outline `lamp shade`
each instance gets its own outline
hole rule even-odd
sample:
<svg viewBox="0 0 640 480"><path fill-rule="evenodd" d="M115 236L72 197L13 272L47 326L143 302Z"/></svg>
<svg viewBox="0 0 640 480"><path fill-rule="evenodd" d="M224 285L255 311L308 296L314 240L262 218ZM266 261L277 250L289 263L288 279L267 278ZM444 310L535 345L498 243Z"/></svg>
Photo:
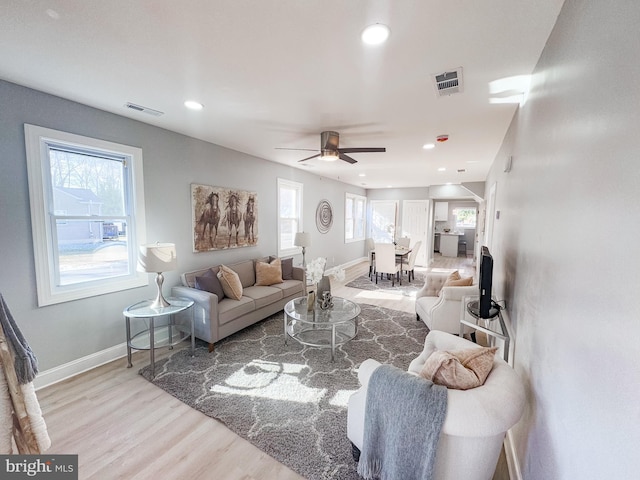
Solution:
<svg viewBox="0 0 640 480"><path fill-rule="evenodd" d="M309 247L311 243L311 238L310 233L306 232L297 232L294 239L294 244L295 246L304 247Z"/></svg>
<svg viewBox="0 0 640 480"><path fill-rule="evenodd" d="M175 244L171 243L155 243L155 244L140 245L137 270L143 272L154 272L158 273L170 271L177 268L177 264Z"/></svg>

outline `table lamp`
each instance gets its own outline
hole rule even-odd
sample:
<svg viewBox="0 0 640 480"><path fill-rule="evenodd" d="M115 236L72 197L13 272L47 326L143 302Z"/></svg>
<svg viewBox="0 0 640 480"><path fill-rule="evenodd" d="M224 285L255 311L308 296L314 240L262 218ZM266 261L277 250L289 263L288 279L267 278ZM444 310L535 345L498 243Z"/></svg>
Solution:
<svg viewBox="0 0 640 480"><path fill-rule="evenodd" d="M305 259L306 247L310 246L311 240L310 233L306 232L297 232L294 239L294 245L302 248L302 258L303 256L302 264L303 268L306 268L306 261Z"/></svg>
<svg viewBox="0 0 640 480"><path fill-rule="evenodd" d="M156 273L157 294L156 298L150 306L153 308L157 308L170 306L170 304L163 296L162 291L162 287L164 279L162 272L170 271L176 269L177 265L175 244L171 243L156 243L154 244L141 245L139 248L139 255L137 269L138 271L150 273Z"/></svg>

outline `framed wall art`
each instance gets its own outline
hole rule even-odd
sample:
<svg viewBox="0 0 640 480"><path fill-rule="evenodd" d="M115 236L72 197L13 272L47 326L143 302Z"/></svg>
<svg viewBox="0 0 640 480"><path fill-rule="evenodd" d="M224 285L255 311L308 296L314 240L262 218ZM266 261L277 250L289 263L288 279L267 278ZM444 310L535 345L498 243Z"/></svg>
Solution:
<svg viewBox="0 0 640 480"><path fill-rule="evenodd" d="M252 246L258 245L258 205L256 192L197 184L191 184L193 251L198 252Z"/></svg>
<svg viewBox="0 0 640 480"><path fill-rule="evenodd" d="M331 203L327 200L324 199L320 201L316 210L316 224L319 232L323 234L328 233L331 228L333 221L333 213Z"/></svg>

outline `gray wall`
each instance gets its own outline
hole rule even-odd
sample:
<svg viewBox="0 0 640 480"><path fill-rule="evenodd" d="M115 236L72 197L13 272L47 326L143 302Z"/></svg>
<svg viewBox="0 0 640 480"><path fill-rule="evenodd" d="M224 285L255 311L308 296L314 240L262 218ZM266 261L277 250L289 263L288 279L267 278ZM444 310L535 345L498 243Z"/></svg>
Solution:
<svg viewBox="0 0 640 480"><path fill-rule="evenodd" d="M330 262L340 264L364 256L364 242L344 244L344 200L346 191L365 196L364 190L204 142L0 80L0 159L2 166L0 181L0 237L1 253L0 290L17 322L38 357L42 371L123 343L125 339L122 309L131 303L154 296L155 282L150 286L41 308L37 308L23 124L28 123L143 148L147 231L147 240L176 243L179 269L165 274L165 292L178 283L180 272L204 266L275 254L277 246L276 219L277 177L285 178L304 183L304 229L312 233L312 246L307 249L307 258L328 257ZM191 182L257 191L259 214L259 246L196 254L192 253L190 189ZM334 209L334 223L329 233L321 235L315 226L315 209L320 199L329 199Z"/></svg>
<svg viewBox="0 0 640 480"><path fill-rule="evenodd" d="M636 478L640 467L640 330L638 310L640 251L632 241L640 235L640 140L639 47L640 3L633 1L606 2L567 0L533 76L532 91L525 105L516 114L486 183L486 194L497 181L497 206L501 217L495 221L492 249L497 297L506 299L516 336L515 368L522 376L528 391L528 407L521 422L514 429L515 445L524 480ZM513 154L512 172L503 173L504 158Z"/></svg>

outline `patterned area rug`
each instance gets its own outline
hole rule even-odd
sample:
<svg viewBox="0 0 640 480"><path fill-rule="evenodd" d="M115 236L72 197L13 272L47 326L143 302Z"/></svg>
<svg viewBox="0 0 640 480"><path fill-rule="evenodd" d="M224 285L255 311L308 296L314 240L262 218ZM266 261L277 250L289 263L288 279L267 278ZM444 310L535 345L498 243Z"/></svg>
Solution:
<svg viewBox="0 0 640 480"><path fill-rule="evenodd" d="M357 337L336 350L335 362L330 362L330 350L303 346L291 339L284 345L282 311L217 343L214 352L209 353L205 342L197 342L195 356L191 358L189 349L182 349L156 365L156 376L153 383L190 406L222 422L229 428L268 454L309 480L359 480L351 453L351 445L346 435L347 413L346 408L349 395L359 388L356 368L368 357L405 369L422 350L428 329L411 314L374 306L362 304ZM149 367L139 370L149 380Z"/></svg>
<svg viewBox="0 0 640 480"><path fill-rule="evenodd" d="M416 272L415 277L411 282L408 282L405 276L402 281L402 285L395 281L395 286L392 286L391 280L383 279L378 278L378 282L376 285L375 278L372 281L367 275L363 275L348 283L344 286L373 291L381 291L386 293L390 293L407 296L415 296L416 292L421 289L424 284L424 275L420 273Z"/></svg>

